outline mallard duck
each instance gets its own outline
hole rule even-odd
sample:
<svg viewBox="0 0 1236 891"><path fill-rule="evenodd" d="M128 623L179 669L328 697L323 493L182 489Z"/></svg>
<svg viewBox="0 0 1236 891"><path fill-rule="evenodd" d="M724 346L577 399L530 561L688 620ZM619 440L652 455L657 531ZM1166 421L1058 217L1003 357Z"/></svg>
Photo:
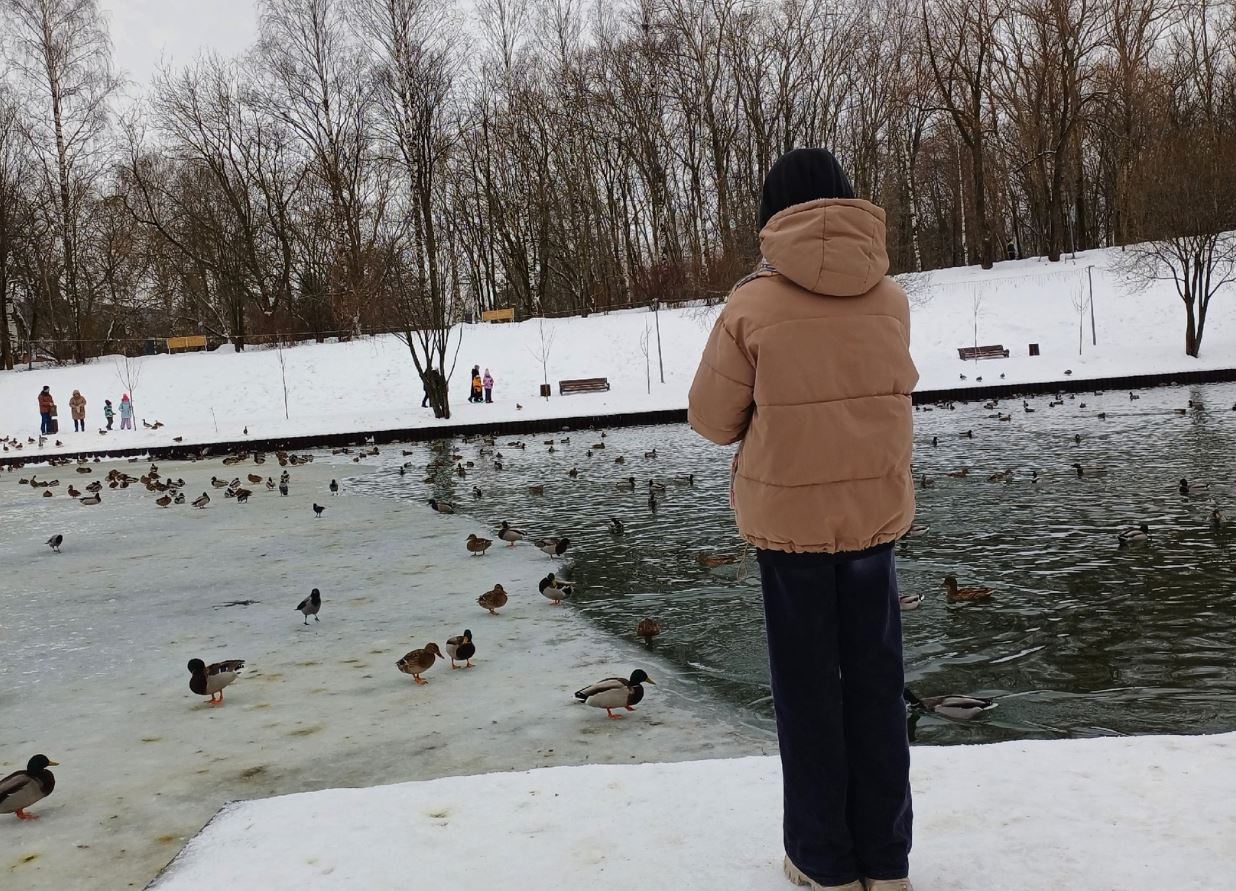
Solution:
<svg viewBox="0 0 1236 891"><path fill-rule="evenodd" d="M1178 489L1181 495L1186 496L1194 494L1209 492L1210 488L1210 484L1203 484L1196 483L1190 484L1186 478L1181 478Z"/></svg>
<svg viewBox="0 0 1236 891"><path fill-rule="evenodd" d="M634 491L635 487L635 478L632 476L619 481L615 484L616 490L629 492Z"/></svg>
<svg viewBox="0 0 1236 891"><path fill-rule="evenodd" d="M526 538L526 533L510 526L508 522L504 520L498 532L498 538L508 543L508 547L514 547L516 543Z"/></svg>
<svg viewBox="0 0 1236 891"><path fill-rule="evenodd" d="M1123 530L1118 534L1118 542L1121 547L1134 543L1139 543L1148 541L1150 536L1150 530L1148 524L1143 523L1136 527L1130 527Z"/></svg>
<svg viewBox="0 0 1236 891"><path fill-rule="evenodd" d="M620 465L625 464L625 456L618 456L614 461L615 464Z"/></svg>
<svg viewBox="0 0 1236 891"><path fill-rule="evenodd" d="M101 495L97 493L96 494L78 499L80 503L87 506L91 506L99 504L101 501Z"/></svg>
<svg viewBox="0 0 1236 891"><path fill-rule="evenodd" d="M446 643L447 654L451 661L452 670L458 668L455 663L458 659L466 662L464 669L473 667L470 660L476 653L476 648L473 642L472 632L466 629L462 635L449 638Z"/></svg>
<svg viewBox="0 0 1236 891"><path fill-rule="evenodd" d="M185 495L181 492L177 492L172 502L177 505L183 505L185 502Z"/></svg>
<svg viewBox="0 0 1236 891"><path fill-rule="evenodd" d="M322 602L320 590L317 588L313 588L309 596L300 602L295 609L303 613L304 619L304 624L308 626L308 617L313 616L316 622L320 622L319 614Z"/></svg>
<svg viewBox="0 0 1236 891"><path fill-rule="evenodd" d="M637 623L636 630L636 635L647 640L661 634L663 630L661 623L651 618L643 618Z"/></svg>
<svg viewBox="0 0 1236 891"><path fill-rule="evenodd" d="M247 477L248 482L255 485L263 483L263 477L260 475L252 474L248 474Z"/></svg>
<svg viewBox="0 0 1236 891"><path fill-rule="evenodd" d="M529 494L539 496L544 494L545 489L543 484L535 484L528 486L528 490Z"/></svg>
<svg viewBox="0 0 1236 891"><path fill-rule="evenodd" d="M931 529L930 525L913 524L907 532L906 537L919 537L927 534Z"/></svg>
<svg viewBox="0 0 1236 891"><path fill-rule="evenodd" d="M553 557L564 555L570 544L569 538L564 537L560 538L552 537L550 538L540 539L535 541L535 545L547 555Z"/></svg>
<svg viewBox="0 0 1236 891"><path fill-rule="evenodd" d="M94 494L101 493L102 485L99 481L95 481L85 487L85 490Z"/></svg>
<svg viewBox="0 0 1236 891"><path fill-rule="evenodd" d="M428 503L429 505L434 511L445 514L454 514L455 510L454 506L447 502L434 499L430 499Z"/></svg>
<svg viewBox="0 0 1236 891"><path fill-rule="evenodd" d="M1225 515L1223 513L1220 509L1216 508L1211 512L1209 520L1212 527L1217 529L1223 527L1226 521Z"/></svg>
<svg viewBox="0 0 1236 891"><path fill-rule="evenodd" d="M621 708L631 711L642 700L644 693L642 684L656 685L654 681L641 669L635 669L629 679L617 677L604 679L596 683L581 689L574 694L578 701L595 708L605 709L609 718L618 719L623 716L614 714L612 710Z"/></svg>
<svg viewBox="0 0 1236 891"><path fill-rule="evenodd" d="M624 524L619 520L615 518L610 518L607 522L608 531L615 536L620 536L624 534L625 530Z"/></svg>
<svg viewBox="0 0 1236 891"><path fill-rule="evenodd" d="M899 597L900 610L903 612L917 610L922 604L925 597L921 594L906 594Z"/></svg>
<svg viewBox="0 0 1236 891"><path fill-rule="evenodd" d="M493 589L480 595L477 601L480 606L492 614L497 614L497 610L503 608L508 602L508 595L501 584L495 584Z"/></svg>
<svg viewBox="0 0 1236 891"><path fill-rule="evenodd" d="M229 486L229 484L227 481L221 480L216 477L212 475L211 479L211 483L212 487L217 488L225 488Z"/></svg>
<svg viewBox="0 0 1236 891"><path fill-rule="evenodd" d="M661 494L666 492L667 488L665 484L652 480L648 480L648 488L650 492Z"/></svg>
<svg viewBox="0 0 1236 891"><path fill-rule="evenodd" d="M715 554L701 553L696 555L696 561L699 566L710 569L726 565L734 564L738 562L738 556L730 554Z"/></svg>
<svg viewBox="0 0 1236 891"><path fill-rule="evenodd" d="M969 721L981 714L997 707L997 703L993 700L961 695L949 695L921 698L907 687L903 692L903 697L913 710L922 712L936 714L949 719L959 721Z"/></svg>
<svg viewBox="0 0 1236 891"><path fill-rule="evenodd" d="M963 468L958 471L948 472L947 476L951 478L960 479L968 477L970 472L968 468Z"/></svg>
<svg viewBox="0 0 1236 891"><path fill-rule="evenodd" d="M920 484L922 489L927 489L935 487L935 481L928 477L925 473L921 475Z"/></svg>
<svg viewBox="0 0 1236 891"><path fill-rule="evenodd" d="M492 540L480 538L473 533L469 533L466 543L467 550L475 556L483 556L488 549L492 546Z"/></svg>
<svg viewBox="0 0 1236 891"><path fill-rule="evenodd" d="M649 451L644 452L644 459L656 459L658 456L656 449Z"/></svg>
<svg viewBox="0 0 1236 891"><path fill-rule="evenodd" d="M429 683L420 676L433 666L437 658L446 658L441 651L436 643L430 642L424 648L411 651L395 663L401 672L411 675L418 686Z"/></svg>
<svg viewBox="0 0 1236 891"><path fill-rule="evenodd" d="M49 489L45 489L42 494L42 497L54 497L54 493L52 493Z"/></svg>
<svg viewBox="0 0 1236 891"><path fill-rule="evenodd" d="M235 681L245 666L245 660L227 660L207 665L200 659L194 658L188 662L188 669L192 675L189 684L190 691L198 695L210 695L209 705L223 704L223 689Z"/></svg>
<svg viewBox="0 0 1236 891"><path fill-rule="evenodd" d="M192 504L193 508L204 509L210 502L210 496L204 491L201 496L193 501Z"/></svg>
<svg viewBox="0 0 1236 891"><path fill-rule="evenodd" d="M988 478L988 482L1000 482L1007 483L1013 481L1013 471L1009 469L1002 472L998 472L991 474Z"/></svg>
<svg viewBox="0 0 1236 891"><path fill-rule="evenodd" d="M573 595L574 583L568 581L557 579L554 573L549 573L539 584L539 590L542 595L551 601L552 605L559 606L564 598Z"/></svg>
<svg viewBox="0 0 1236 891"><path fill-rule="evenodd" d="M71 484L67 488L66 492L69 497L76 498L81 497L81 491L77 489Z"/></svg>
<svg viewBox="0 0 1236 891"><path fill-rule="evenodd" d="M947 592L946 597L947 601L951 603L985 601L992 598L994 591L990 588L980 586L958 587L956 576L950 574L944 578L944 586Z"/></svg>
<svg viewBox="0 0 1236 891"><path fill-rule="evenodd" d="M694 486L694 474L688 474L684 475L676 475L672 481L677 485L692 487Z"/></svg>
<svg viewBox="0 0 1236 891"><path fill-rule="evenodd" d="M273 479L268 477L265 481L265 486L268 491L273 491L276 489L276 485Z"/></svg>
<svg viewBox="0 0 1236 891"><path fill-rule="evenodd" d="M163 495L163 496L155 500L156 505L161 508L167 508L172 502L174 498L170 495Z"/></svg>
<svg viewBox="0 0 1236 891"><path fill-rule="evenodd" d="M25 769L14 772L0 780L0 814L13 813L19 820L32 820L39 819L37 815L25 813L25 809L50 795L55 788L55 777L47 767L58 766L58 762L50 760L46 755L39 754L30 758Z"/></svg>
<svg viewBox="0 0 1236 891"><path fill-rule="evenodd" d="M568 477L573 478L571 479L577 478L579 473L577 467L572 467L572 469L567 472Z"/></svg>

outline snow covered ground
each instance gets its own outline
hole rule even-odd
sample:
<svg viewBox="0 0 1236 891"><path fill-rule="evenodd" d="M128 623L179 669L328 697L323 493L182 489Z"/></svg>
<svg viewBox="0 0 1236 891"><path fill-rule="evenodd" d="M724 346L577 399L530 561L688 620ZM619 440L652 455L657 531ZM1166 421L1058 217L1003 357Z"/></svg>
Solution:
<svg viewBox="0 0 1236 891"><path fill-rule="evenodd" d="M215 891L219 889L382 891L421 885L507 889L511 891L556 888L626 891L636 888L684 891L780 891L790 886L780 873L780 764L770 757L667 764L571 767L447 779L358 790L333 790L228 806L153 886L158 891ZM1229 757L1236 736L1115 738L914 749L916 837L911 873L917 891L1035 891L1066 888L1131 891L1224 888L1236 866L1236 823Z"/></svg>
<svg viewBox="0 0 1236 891"><path fill-rule="evenodd" d="M555 609L538 592L536 581L559 564L528 544L471 558L463 546L467 533L488 531L464 517L434 515L424 503L355 495L347 477L366 469L320 461L291 470L291 494L286 499L262 489L242 505L211 489L212 504L201 512L184 505L160 510L144 487L103 491L101 505L86 507L62 493L117 467L138 476L148 464L91 464L91 475L66 467L38 476L62 481L50 499L17 482L27 471L0 474L0 776L19 768L40 751L58 762L55 794L34 807L37 823L0 817L0 872L7 887L46 891L103 891L144 886L227 801L304 791L558 765L730 757L770 751L767 737L738 724L739 716L715 703L693 681L631 641L603 635L567 606ZM573 703L571 692L588 683L641 666L658 681L640 710L621 723ZM462 632L471 628L479 650L473 670L455 671L438 662L418 688L394 663L408 651ZM248 668L215 709L189 691L186 662L248 659ZM211 461L159 467L166 476L185 478L190 499L208 487L211 475L279 474L277 464L225 466ZM305 626L294 606L316 585L324 596L320 622ZM475 599L497 581L512 595L497 617L480 610ZM417 448L407 486L417 486L429 449ZM65 536L61 555L43 543L57 531ZM326 491L331 477L344 484L339 498ZM328 508L320 521L310 511L314 500Z"/></svg>
<svg viewBox="0 0 1236 891"><path fill-rule="evenodd" d="M392 336L338 344L308 344L286 349L287 410L278 351L268 349L152 357L136 362L141 371L134 395L139 418L164 421L162 430L99 434L105 397L118 406L123 387L115 358L103 358L85 366L0 373L0 435L37 433L36 393L49 384L60 408L62 448L31 449L32 453L171 444L175 436L190 444L242 439L245 427L252 438L395 429L435 425L430 411L420 408L422 391L406 347ZM1113 252L1096 251L1054 264L1033 260L1000 263L992 272L976 268L940 270L915 287L914 354L923 376L919 389L930 390L982 384L1055 381L1071 370L1073 379L1233 367L1236 362L1236 302L1229 293L1215 299L1200 360L1183 354L1184 310L1169 281L1134 293L1109 268ZM453 425L684 408L695 366L717 310L701 307L659 312L665 383L659 381L655 315L644 311L508 325L463 326L458 366L452 379ZM537 388L546 377L555 389L559 379L608 376L611 392L538 399ZM467 404L467 372L474 363L491 369L496 380L496 405ZM978 344L1000 343L1012 351L1009 360L963 363L956 347ZM72 434L67 401L75 388L88 399L88 433ZM1090 345L1088 267L1093 276L1097 347ZM1078 301L1084 308L1083 351L1078 356ZM550 345L545 369L540 361L542 334ZM1028 357L1028 344L1039 343L1042 356ZM646 333L650 344L647 363L640 343Z"/></svg>

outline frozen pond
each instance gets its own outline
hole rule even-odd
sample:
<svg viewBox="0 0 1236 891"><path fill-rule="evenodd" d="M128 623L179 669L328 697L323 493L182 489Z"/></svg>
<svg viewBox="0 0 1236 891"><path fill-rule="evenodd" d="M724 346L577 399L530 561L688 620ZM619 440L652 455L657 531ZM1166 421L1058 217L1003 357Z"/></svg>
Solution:
<svg viewBox="0 0 1236 891"><path fill-rule="evenodd" d="M932 530L899 548L902 590L926 595L924 607L904 617L910 680L923 693L967 692L1001 697L1001 708L971 726L924 720L916 732L923 743L1121 734L1217 732L1236 726L1236 386L1217 385L1071 397L1006 403L989 409L977 403L916 413L916 470L935 484L919 493L919 520ZM558 435L551 455L542 436L526 437L523 451L500 439L503 470L478 453L480 441L453 445L473 466L464 479L442 468L424 485L426 448L408 458L386 455L384 469L359 484L398 498L449 498L491 525L505 519L520 527L572 537L571 573L584 587L573 605L606 631L633 640L635 623L645 615L660 618L667 629L651 648L771 727L757 568L734 529L727 499L729 451L712 447L681 426ZM940 581L953 572L962 583L995 587L995 598L985 605L948 605ZM1118 529L1145 521L1153 530L1148 545L1117 548ZM731 554L747 562L708 570L698 564L699 554ZM669 483L655 514L646 505L649 477ZM1181 497L1179 479L1211 486L1205 493ZM614 538L605 528L609 516L623 521L626 535ZM634 475L636 492L617 492L616 481ZM1209 515L1218 506L1229 522L1215 530ZM1012 482L990 482L991 474L1012 470ZM672 483L682 474L695 474L693 488ZM1072 463L1082 463L1086 476L1079 480ZM399 461L415 464L400 478ZM543 497L527 489L543 483ZM967 468L965 479L947 476Z"/></svg>
<svg viewBox="0 0 1236 891"><path fill-rule="evenodd" d="M538 594L536 582L557 563L531 547L469 558L464 537L482 529L466 518L435 515L426 506L354 493L343 475L367 472L358 465L332 467L322 460L291 469L291 497L260 491L243 506L213 490L209 509L157 508L145 488L103 489L102 504L87 508L63 493L117 467L137 477L148 464L91 465L92 474L34 467L0 475L0 715L0 771L16 770L38 751L60 762L54 795L34 807L38 822L0 817L0 871L13 888L88 891L143 886L222 805L231 800L303 791L559 765L709 758L768 752L765 734L737 723L733 711L672 662L603 633L568 609L554 609ZM640 666L658 681L639 710L620 723L572 702L572 690ZM394 665L407 651L464 631L473 630L478 648L474 670L453 672L439 661L419 688ZM248 668L215 709L189 692L186 662L248 659ZM280 473L272 459L263 468L214 462L160 466L165 476L186 478L190 499L208 487L210 476ZM497 581L511 593L510 605L496 617L481 611L475 599ZM306 627L294 607L315 586L324 594L321 622ZM18 481L32 474L62 482L49 499ZM43 543L56 531L65 536L62 554L53 554ZM343 495L331 498L326 487L332 476L345 481ZM321 520L313 517L313 501L328 507Z"/></svg>

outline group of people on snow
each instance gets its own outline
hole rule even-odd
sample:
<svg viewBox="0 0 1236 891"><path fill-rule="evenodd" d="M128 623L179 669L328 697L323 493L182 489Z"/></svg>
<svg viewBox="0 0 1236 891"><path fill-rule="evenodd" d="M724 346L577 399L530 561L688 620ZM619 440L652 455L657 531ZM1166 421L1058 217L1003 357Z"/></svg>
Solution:
<svg viewBox="0 0 1236 891"><path fill-rule="evenodd" d="M45 435L59 433L57 406L48 386L44 386L38 396L38 405L41 419L40 434ZM87 401L80 391L75 389L69 401L70 412L74 425L74 432L84 432L86 428L85 422ZM121 423L120 429L134 429L132 401L126 392L120 400L119 411ZM112 430L116 413L111 400L107 398L104 402L103 413L107 430Z"/></svg>

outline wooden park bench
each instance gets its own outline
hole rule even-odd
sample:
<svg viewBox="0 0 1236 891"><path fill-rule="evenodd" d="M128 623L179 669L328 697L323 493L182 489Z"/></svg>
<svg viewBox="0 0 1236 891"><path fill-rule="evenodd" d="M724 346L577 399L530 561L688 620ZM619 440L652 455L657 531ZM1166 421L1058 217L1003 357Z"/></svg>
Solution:
<svg viewBox="0 0 1236 891"><path fill-rule="evenodd" d="M514 307L503 308L482 311L482 322L513 322L515 315Z"/></svg>
<svg viewBox="0 0 1236 891"><path fill-rule="evenodd" d="M989 346L971 347L964 347L958 348L959 357L963 360L994 359L1008 358L1011 352L1000 345L987 345Z"/></svg>
<svg viewBox="0 0 1236 891"><path fill-rule="evenodd" d="M169 353L207 348L207 339L205 335L190 335L191 336L168 337L166 341Z"/></svg>
<svg viewBox="0 0 1236 891"><path fill-rule="evenodd" d="M560 395L566 395L576 393L597 392L610 391L610 386L606 377L586 379L566 380L559 381L559 389Z"/></svg>

